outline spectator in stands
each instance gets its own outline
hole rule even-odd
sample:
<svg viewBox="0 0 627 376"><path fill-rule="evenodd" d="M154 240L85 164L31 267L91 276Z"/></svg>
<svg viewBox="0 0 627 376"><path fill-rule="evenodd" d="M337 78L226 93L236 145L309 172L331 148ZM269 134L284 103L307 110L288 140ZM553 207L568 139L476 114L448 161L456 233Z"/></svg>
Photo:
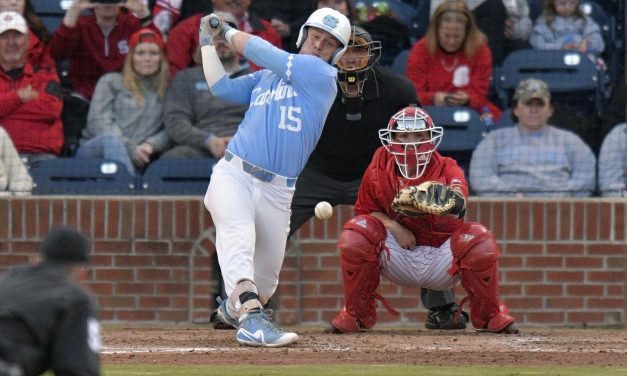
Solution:
<svg viewBox="0 0 627 376"><path fill-rule="evenodd" d="M219 158L223 157L228 143L242 120L248 106L225 101L213 95L209 89L201 65L200 50L194 57L197 66L180 71L172 81L166 93L164 103L164 116L165 128L170 141L174 144L174 148L164 153L162 158L197 158L208 157ZM238 54L234 47L221 36L215 36L214 43L216 50L224 68L229 77L234 78L250 72L247 64L242 65ZM217 11L215 13L227 24L237 22L232 14Z"/></svg>
<svg viewBox="0 0 627 376"><path fill-rule="evenodd" d="M411 31L405 23L400 21L401 17L391 10L386 3L375 3L387 5L378 5L378 7L370 6L364 9L364 7L360 8L359 20L370 33L375 38L381 41L383 48L381 54L380 64L386 66L391 66L397 56L401 51L407 50L412 47ZM366 21L361 21L364 17Z"/></svg>
<svg viewBox="0 0 627 376"><path fill-rule="evenodd" d="M624 74L620 81L613 90L609 102L603 112L601 119L601 138L604 139L607 134L615 125L626 122L627 99L626 94L627 88L627 84L624 79Z"/></svg>
<svg viewBox="0 0 627 376"><path fill-rule="evenodd" d="M31 64L36 67L43 66L51 67L55 65L54 61L50 55L47 45L51 38L50 34L45 25L35 12L30 0L0 0L0 12L13 11L22 15L25 19L29 28L29 34L28 59Z"/></svg>
<svg viewBox="0 0 627 376"><path fill-rule="evenodd" d="M476 25L472 14L463 0L450 0L441 4L433 15L426 36L413 45L408 57L407 76L414 82L422 105L449 106L468 106L481 113L490 112L492 117L496 121L500 118L501 110L489 101L487 97L492 73L492 57L485 36Z"/></svg>
<svg viewBox="0 0 627 376"><path fill-rule="evenodd" d="M316 0L316 8L318 9L325 8L329 8L334 9L338 11L344 15L350 20L355 20L354 8L349 0Z"/></svg>
<svg viewBox="0 0 627 376"><path fill-rule="evenodd" d="M492 54L492 62L497 66L501 65L505 55L506 21L508 15L504 2L511 0L464 0L465 4L472 13L475 25L483 32L486 37L486 41ZM431 0L431 9L432 19L438 7L448 0Z"/></svg>
<svg viewBox="0 0 627 376"><path fill-rule="evenodd" d="M510 196L581 197L590 196L595 187L595 157L591 150L580 138L570 131L559 129L547 123L553 112L549 89L544 81L534 79L528 79L520 82L515 92L513 113L517 119L517 126L498 129L486 135L474 151L470 165L470 178L471 188L480 196Z"/></svg>
<svg viewBox="0 0 627 376"><path fill-rule="evenodd" d="M63 143L63 131L60 116L62 108L61 89L58 77L53 67L35 67L28 59L28 28L25 20L18 12L1 12L0 17L0 125L7 131L19 153L29 163L35 163L40 160L54 158L59 154Z"/></svg>
<svg viewBox="0 0 627 376"><path fill-rule="evenodd" d="M131 174L142 171L161 152L168 148L168 140L163 126L162 111L162 102L167 88L169 77L169 65L165 56L164 43L158 32L145 28L132 35L129 41L129 52L126 57L122 72L108 73L98 81L90 107L87 123L76 158L101 158L117 160L126 166Z"/></svg>
<svg viewBox="0 0 627 376"><path fill-rule="evenodd" d="M168 61L170 62L173 74L193 64L193 57L198 47L198 31L200 27L200 19L204 14L198 13L181 22L174 27L170 32L167 44ZM269 22L248 11L251 0L213 0L213 10L230 13L237 19L237 29L241 30L266 40L278 48L282 48L282 44L281 37ZM250 65L253 70L258 70L259 68L253 64Z"/></svg>
<svg viewBox="0 0 627 376"><path fill-rule="evenodd" d="M600 150L599 159L599 189L603 197L627 197L627 123L622 123L615 126L605 138Z"/></svg>
<svg viewBox="0 0 627 376"><path fill-rule="evenodd" d="M531 45L536 49L553 50L562 49L569 50L573 50L597 56L601 54L605 48L599 25L591 18L585 15L580 8L580 0L547 0L542 13L535 23L530 40Z"/></svg>
<svg viewBox="0 0 627 376"><path fill-rule="evenodd" d="M181 14L181 7L184 0L156 0L155 4L151 6L152 12L153 22L160 31L165 38L173 26L179 21Z"/></svg>
<svg viewBox="0 0 627 376"><path fill-rule="evenodd" d="M178 23L192 15L199 13L208 14L212 12L212 0L149 0L148 3L153 15L153 22L159 29L164 37L168 35L170 30Z"/></svg>
<svg viewBox="0 0 627 376"><path fill-rule="evenodd" d="M32 179L17 152L10 137L4 128L0 127L0 196L7 194L25 195L29 194L32 189Z"/></svg>
<svg viewBox="0 0 627 376"><path fill-rule="evenodd" d="M507 12L507 16L505 24L504 57L509 53L516 50L521 49L531 48L529 40L533 26L533 22L530 17L530 9L528 0L502 0Z"/></svg>
<svg viewBox="0 0 627 376"><path fill-rule="evenodd" d="M297 52L296 43L298 32L305 19L317 8L314 1L270 0L252 0L249 10L260 17L270 21L271 24L278 33L282 39L283 48L287 51L292 52Z"/></svg>
<svg viewBox="0 0 627 376"><path fill-rule="evenodd" d="M51 55L58 61L69 59L69 79L72 86L72 90L87 100L91 99L96 84L102 75L109 72L121 71L126 55L129 51L128 41L131 35L144 26L151 24L150 11L142 0L128 0L123 3L109 4L94 2L87 0L74 0L71 6L67 11L62 23L54 34L50 47ZM93 9L93 14L81 16L82 12L87 9ZM122 7L129 11L121 12Z"/></svg>

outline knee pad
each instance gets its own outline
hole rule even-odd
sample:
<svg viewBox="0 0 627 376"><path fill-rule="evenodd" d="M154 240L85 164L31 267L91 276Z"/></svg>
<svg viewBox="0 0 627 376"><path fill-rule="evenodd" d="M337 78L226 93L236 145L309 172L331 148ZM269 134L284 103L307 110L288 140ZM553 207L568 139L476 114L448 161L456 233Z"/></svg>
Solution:
<svg viewBox="0 0 627 376"><path fill-rule="evenodd" d="M452 233L451 238L450 246L453 257L453 263L449 273L454 275L461 269L480 270L484 270L491 267L498 260L500 253L495 240L492 234L486 227L481 224L473 222L465 222L462 226Z"/></svg>
<svg viewBox="0 0 627 376"><path fill-rule="evenodd" d="M338 247L341 252L341 257L344 262L356 263L378 261L379 255L383 249L385 240L387 236L387 231L382 222L378 219L369 215L359 215L346 222L338 241Z"/></svg>

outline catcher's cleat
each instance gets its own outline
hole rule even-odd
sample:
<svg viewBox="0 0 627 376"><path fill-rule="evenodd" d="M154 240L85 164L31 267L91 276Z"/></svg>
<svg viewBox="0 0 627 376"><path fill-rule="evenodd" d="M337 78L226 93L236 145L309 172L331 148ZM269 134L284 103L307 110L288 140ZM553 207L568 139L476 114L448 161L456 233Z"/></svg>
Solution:
<svg viewBox="0 0 627 376"><path fill-rule="evenodd" d="M498 333L511 334L519 334L519 329L516 323L515 322L511 322L507 327L500 332Z"/></svg>
<svg viewBox="0 0 627 376"><path fill-rule="evenodd" d="M468 314L461 309L455 302L446 305L430 309L428 315L425 325L426 328L432 330L452 330L465 329L469 320Z"/></svg>
<svg viewBox="0 0 627 376"><path fill-rule="evenodd" d="M330 322L330 327L325 328L325 332L329 333L338 334L344 334L353 333L361 331L371 329L366 327L357 319L353 317L343 308L341 312Z"/></svg>
<svg viewBox="0 0 627 376"><path fill-rule="evenodd" d="M513 317L509 315L509 310L506 305L501 303L497 312L489 321L483 328L476 328L476 331L486 331L495 333L510 334L519 334L519 329Z"/></svg>
<svg viewBox="0 0 627 376"><path fill-rule="evenodd" d="M216 300L218 301L219 305L217 309L214 313L217 320L214 322L214 315L211 317L214 328L219 329L235 329L238 327L238 323L237 319L231 317L228 313L226 306L227 299L223 300L220 296Z"/></svg>

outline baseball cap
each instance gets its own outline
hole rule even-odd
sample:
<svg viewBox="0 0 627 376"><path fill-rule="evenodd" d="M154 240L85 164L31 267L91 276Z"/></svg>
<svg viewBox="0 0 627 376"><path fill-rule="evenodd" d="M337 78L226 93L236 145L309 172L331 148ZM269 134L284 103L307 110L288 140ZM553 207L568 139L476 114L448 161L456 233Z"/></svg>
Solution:
<svg viewBox="0 0 627 376"><path fill-rule="evenodd" d="M153 43L158 45L162 51L165 47L163 40L159 34L153 30L148 28L144 28L139 30L132 35L129 41L129 45L132 49L140 43Z"/></svg>
<svg viewBox="0 0 627 376"><path fill-rule="evenodd" d="M0 34L1 34L9 30L15 30L23 34L27 34L28 30L27 24L25 20L19 13L12 11L9 11L0 13Z"/></svg>
<svg viewBox="0 0 627 376"><path fill-rule="evenodd" d="M549 89L547 85L544 81L537 79L526 79L519 83L514 95L514 100L519 101L526 103L533 99L540 99L545 103L549 103L551 98Z"/></svg>
<svg viewBox="0 0 627 376"><path fill-rule="evenodd" d="M90 257L91 242L86 237L74 229L66 227L59 227L50 231L41 244L40 251L46 261L50 262L63 264L84 263L88 261Z"/></svg>

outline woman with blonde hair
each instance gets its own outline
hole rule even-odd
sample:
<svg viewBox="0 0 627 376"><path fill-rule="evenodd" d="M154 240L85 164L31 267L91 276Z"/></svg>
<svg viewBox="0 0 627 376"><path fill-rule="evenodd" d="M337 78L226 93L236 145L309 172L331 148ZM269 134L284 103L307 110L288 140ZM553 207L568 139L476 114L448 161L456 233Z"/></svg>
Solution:
<svg viewBox="0 0 627 376"><path fill-rule="evenodd" d="M98 82L91 103L86 127L83 131L81 145L76 154L77 158L100 158L116 160L124 164L131 174L142 171L159 153L167 149L169 143L164 128L162 116L162 104L169 80L169 65L165 57L164 43L160 35L151 29L141 29L131 36L129 43L130 50L126 57L122 73L115 72L104 75Z"/></svg>
<svg viewBox="0 0 627 376"><path fill-rule="evenodd" d="M470 10L462 0L449 0L439 5L433 15L426 36L413 45L408 57L407 75L415 84L422 106L468 106L481 113L490 112L495 121L499 119L502 111L487 99L488 90L492 74L492 56L485 36L478 28Z"/></svg>

